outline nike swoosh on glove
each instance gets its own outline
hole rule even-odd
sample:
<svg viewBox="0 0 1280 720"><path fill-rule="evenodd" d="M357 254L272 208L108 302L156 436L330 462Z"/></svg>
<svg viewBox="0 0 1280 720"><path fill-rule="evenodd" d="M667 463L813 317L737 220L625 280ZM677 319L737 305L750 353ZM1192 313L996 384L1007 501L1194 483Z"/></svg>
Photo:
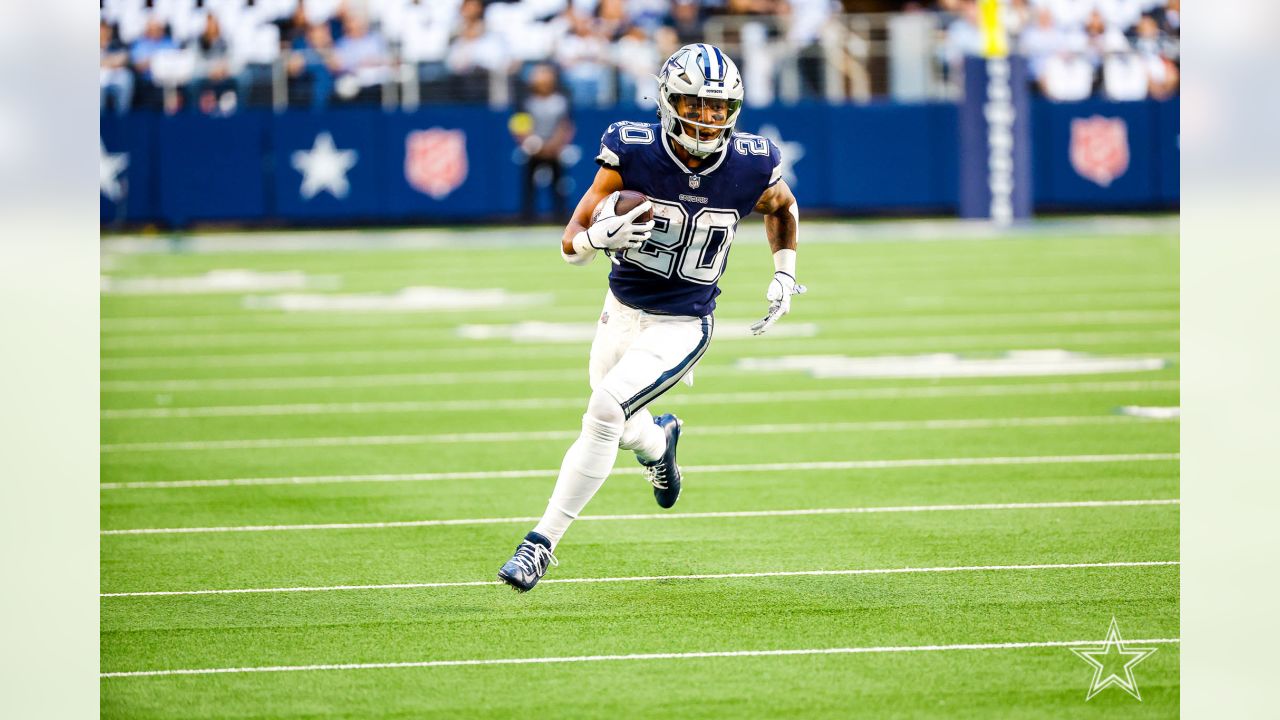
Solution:
<svg viewBox="0 0 1280 720"><path fill-rule="evenodd" d="M653 220L643 223L635 223L636 218L652 209L652 202L645 201L624 215L602 218L586 230L580 233L574 238L573 243L576 252L582 252L588 249L618 251L639 247L649 239L655 224Z"/></svg>

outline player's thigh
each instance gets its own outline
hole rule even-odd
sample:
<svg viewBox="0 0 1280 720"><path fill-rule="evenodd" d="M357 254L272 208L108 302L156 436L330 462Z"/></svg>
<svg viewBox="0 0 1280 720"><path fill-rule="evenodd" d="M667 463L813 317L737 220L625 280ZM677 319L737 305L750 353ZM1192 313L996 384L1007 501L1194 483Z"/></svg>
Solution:
<svg viewBox="0 0 1280 720"><path fill-rule="evenodd" d="M593 389L599 387L601 381L623 356L639 334L639 312L616 301L611 293L607 293L601 315L598 319L590 353L589 368L590 385Z"/></svg>
<svg viewBox="0 0 1280 720"><path fill-rule="evenodd" d="M699 360L709 345L713 328L711 317L670 319L645 325L616 363L603 378L597 386L615 398L629 417L675 385Z"/></svg>

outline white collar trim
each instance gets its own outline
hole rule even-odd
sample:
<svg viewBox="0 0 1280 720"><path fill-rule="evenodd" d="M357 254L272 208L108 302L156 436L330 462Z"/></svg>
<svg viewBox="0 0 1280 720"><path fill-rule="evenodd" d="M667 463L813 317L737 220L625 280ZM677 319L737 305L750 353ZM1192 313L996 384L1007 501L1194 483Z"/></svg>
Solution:
<svg viewBox="0 0 1280 720"><path fill-rule="evenodd" d="M687 174L704 176L713 173L724 162L729 153L729 148L727 144L721 152L718 160L707 168L695 171L687 167L674 152L669 143L669 139L666 131L661 131L661 141L664 148L677 167Z"/></svg>

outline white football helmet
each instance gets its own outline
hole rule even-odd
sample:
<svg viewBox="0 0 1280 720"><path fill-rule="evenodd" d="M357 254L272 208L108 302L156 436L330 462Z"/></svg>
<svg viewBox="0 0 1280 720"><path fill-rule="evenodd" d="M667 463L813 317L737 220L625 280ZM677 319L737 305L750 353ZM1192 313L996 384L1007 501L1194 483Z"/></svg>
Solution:
<svg viewBox="0 0 1280 720"><path fill-rule="evenodd" d="M740 112L744 93L741 76L734 62L716 46L699 43L684 46L667 59L658 77L658 112L663 129L670 137L696 157L705 157L719 151L727 145Z"/></svg>

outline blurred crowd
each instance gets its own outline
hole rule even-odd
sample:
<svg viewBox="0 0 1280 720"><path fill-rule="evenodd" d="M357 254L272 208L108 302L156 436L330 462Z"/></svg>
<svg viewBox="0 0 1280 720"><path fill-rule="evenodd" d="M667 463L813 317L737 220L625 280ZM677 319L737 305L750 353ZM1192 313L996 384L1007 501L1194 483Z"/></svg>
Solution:
<svg viewBox="0 0 1280 720"><path fill-rule="evenodd" d="M100 81L102 110L121 113L136 109L228 114L243 106L310 107L388 102L388 88L412 87L415 101L493 102L494 78L527 80L536 65L550 63L574 106L598 106L621 100L651 107L656 88L653 74L663 59L687 42L705 41L705 21L718 16L746 21L736 26L751 105L770 102L774 56L746 49L781 46L798 58L804 97L820 97L821 51L816 49L832 16L852 10L928 11L935 14L944 30L939 61L950 68L981 48L974 0L938 0L932 3L861 0L100 0ZM1030 63L1037 83L1050 98L1069 100L1099 92L1118 99L1168 95L1177 88L1178 0L1012 0L1007 20Z"/></svg>
<svg viewBox="0 0 1280 720"><path fill-rule="evenodd" d="M460 102L483 102L488 95L490 74L526 71L542 61L554 62L575 105L596 105L617 99L647 102L654 94L652 75L662 59L686 42L701 41L701 23L710 15L799 15L813 28L841 4L832 0L100 0L101 87L103 108L121 112L141 108L171 112L190 107L208 113L231 112L239 105L267 105L283 85L289 106L322 106L338 103L378 102L378 90L387 80L403 81L406 69L416 75L425 96Z"/></svg>
<svg viewBox="0 0 1280 720"><path fill-rule="evenodd" d="M1178 91L1179 75L1180 0L1010 0L1005 19L1012 49L1027 57L1029 70L1036 87L1045 97L1060 101L1077 101L1096 95L1119 101L1169 97ZM982 53L982 37L977 24L977 8L974 0L944 0L938 4L955 18L948 24L942 55L953 71L965 56Z"/></svg>

